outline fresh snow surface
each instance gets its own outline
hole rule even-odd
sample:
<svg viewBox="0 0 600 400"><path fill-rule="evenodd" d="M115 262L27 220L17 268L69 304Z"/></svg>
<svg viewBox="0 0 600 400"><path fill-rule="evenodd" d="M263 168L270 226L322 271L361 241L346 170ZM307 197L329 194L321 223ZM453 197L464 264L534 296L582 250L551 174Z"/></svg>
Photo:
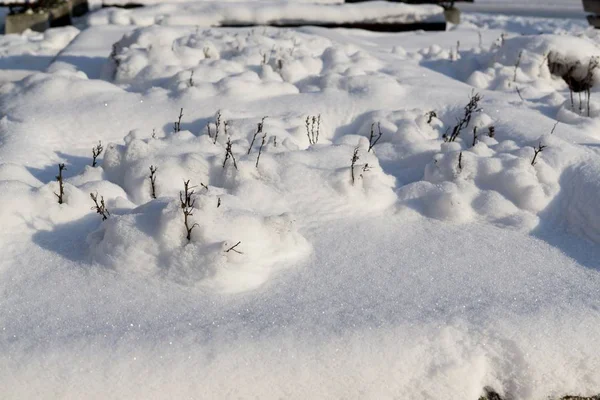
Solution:
<svg viewBox="0 0 600 400"><path fill-rule="evenodd" d="M413 5L383 1L374 1L365 3L343 4L306 4L291 2L241 2L237 3L219 2L191 2L178 4L166 3L132 9L107 8L91 14L88 18L89 25L125 25L148 26L155 24L173 26L181 25L188 26L211 27L223 25L256 25L277 23L310 24L336 24L360 22L397 23L432 22L444 21L443 8L437 5Z"/></svg>
<svg viewBox="0 0 600 400"><path fill-rule="evenodd" d="M21 35L0 35L0 83L9 80L19 80L28 75L33 71L44 71L53 61L58 52L64 48L72 39L78 35L79 31L73 27L67 27L49 30L43 33L28 31Z"/></svg>
<svg viewBox="0 0 600 400"><path fill-rule="evenodd" d="M210 28L172 24L146 26L147 20L130 19L122 26L100 24L77 32L71 28L1 37L7 56L0 59L0 175L0 383L3 399L339 398L478 399L486 385L513 399L554 399L566 394L592 395L600 392L600 103L596 87L592 89L589 118L585 99L570 95L565 81L551 74L547 60L572 63L575 77L585 75L590 61L600 54L600 36L580 19L564 20L465 14L465 23L443 32L376 33L338 29ZM469 122L454 142L445 142L473 94L484 96ZM196 224L187 240L180 194L187 179L192 187L189 226ZM64 204L56 202L58 163L65 163ZM103 198L110 214L104 222L92 207L91 193ZM92 168L92 149L100 140L105 150ZM150 166L156 167L155 200L151 197ZM369 152L370 134L381 137ZM29 60L15 67L10 56ZM532 166L534 151L546 145Z"/></svg>

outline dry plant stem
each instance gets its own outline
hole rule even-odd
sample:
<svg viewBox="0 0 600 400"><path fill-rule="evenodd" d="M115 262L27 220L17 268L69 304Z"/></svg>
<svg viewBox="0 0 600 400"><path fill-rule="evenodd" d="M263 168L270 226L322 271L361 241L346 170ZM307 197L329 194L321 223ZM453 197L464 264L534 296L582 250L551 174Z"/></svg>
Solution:
<svg viewBox="0 0 600 400"><path fill-rule="evenodd" d="M377 124L378 130L378 135L376 138L374 135L374 123L372 123L371 128L369 140L369 146L368 151L369 153L374 146L375 146L382 136L382 133L379 121Z"/></svg>
<svg viewBox="0 0 600 400"><path fill-rule="evenodd" d="M264 122L267 117L268 116L266 116L262 118L261 122L257 124L257 130L254 134L247 153L249 155L254 144L257 136L261 133L263 132L264 124Z"/></svg>
<svg viewBox="0 0 600 400"><path fill-rule="evenodd" d="M152 165L149 167L150 171L150 175L149 175L151 187L151 196L154 200L155 199L157 198L156 193L156 176L157 168Z"/></svg>
<svg viewBox="0 0 600 400"><path fill-rule="evenodd" d="M179 118L178 116L178 121L174 123L174 132L180 132L181 130L181 120L183 116L183 108L181 108L180 111Z"/></svg>
<svg viewBox="0 0 600 400"><path fill-rule="evenodd" d="M266 142L267 135L268 134L264 133L262 139L261 145L260 145L258 154L256 162L256 168L258 168L260 157L262 153L263 148Z"/></svg>
<svg viewBox="0 0 600 400"><path fill-rule="evenodd" d="M236 161L234 155L232 151L232 146L230 138L229 137L226 146L226 151L225 158L223 164L223 168L225 168L228 160L231 158L235 169L237 170L238 169Z"/></svg>
<svg viewBox="0 0 600 400"><path fill-rule="evenodd" d="M449 138L445 133L444 136L444 140L448 142L454 142L458 137L463 129L467 127L472 117L473 113L481 111L478 105L482 98L480 94L472 92L469 102L464 109L464 116L457 120L457 123L453 129Z"/></svg>
<svg viewBox="0 0 600 400"><path fill-rule="evenodd" d="M307 116L305 122L306 129L307 133L307 135L309 142L310 145L314 144L312 140L312 138L310 132L310 118L311 117Z"/></svg>
<svg viewBox="0 0 600 400"><path fill-rule="evenodd" d="M355 182L355 177L354 170L356 163L359 159L358 153L359 149L358 145L354 150L353 155L351 161L351 179L353 186Z"/></svg>
<svg viewBox="0 0 600 400"><path fill-rule="evenodd" d="M534 150L534 156L531 162L532 167L534 165L535 165L538 154L542 152L547 146L541 144L541 141L536 149L535 147Z"/></svg>
<svg viewBox="0 0 600 400"><path fill-rule="evenodd" d="M429 111L426 115L428 118L427 123L430 124L435 116L437 119L437 115L435 111Z"/></svg>
<svg viewBox="0 0 600 400"><path fill-rule="evenodd" d="M523 100L524 102L524 99L521 94L520 90L518 86L514 86L516 87L516 91L518 95L522 102Z"/></svg>
<svg viewBox="0 0 600 400"><path fill-rule="evenodd" d="M461 172L463 167L462 162L462 157L463 155L462 150L459 154L458 163L458 172Z"/></svg>
<svg viewBox="0 0 600 400"><path fill-rule="evenodd" d="M550 133L552 135L555 131L556 128L559 123L559 121L557 121L554 125Z"/></svg>
<svg viewBox="0 0 600 400"><path fill-rule="evenodd" d="M64 188L63 175L63 171L67 169L66 168L64 163L62 163L58 165L59 171L58 175L56 177L57 182L58 180L59 186L59 194L53 193L57 196L59 205L64 203Z"/></svg>
<svg viewBox="0 0 600 400"><path fill-rule="evenodd" d="M199 224L195 223L190 226L189 222L189 217L193 216L193 213L192 213L195 200L192 200L192 195L195 193L189 185L189 180L184 181L184 192L180 192L180 199L182 211L184 215L184 224L186 231L186 237L189 242L191 239L191 234L193 230Z"/></svg>
<svg viewBox="0 0 600 400"><path fill-rule="evenodd" d="M588 64L588 68L587 73L585 79L585 89L587 96L587 116L590 117L590 105L591 89L594 84L594 73L596 69L600 66L600 59L597 57L592 57Z"/></svg>
<svg viewBox="0 0 600 400"><path fill-rule="evenodd" d="M241 241L238 241L236 244L225 251L227 253L231 251L233 251L239 254L243 254L243 253L237 250L236 251L236 247L240 245L241 243Z"/></svg>
<svg viewBox="0 0 600 400"><path fill-rule="evenodd" d="M101 154L103 151L103 147L101 143L101 141L99 141L97 146L92 149L93 155L92 167L96 167L97 165L97 159Z"/></svg>
<svg viewBox="0 0 600 400"><path fill-rule="evenodd" d="M320 114L317 116L307 116L305 121L305 125L310 146L315 144L318 143L320 131L321 117Z"/></svg>
<svg viewBox="0 0 600 400"><path fill-rule="evenodd" d="M94 210L95 209L97 214L98 214L102 217L102 221L107 220L110 214L105 205L105 203L102 195L99 203L98 200L98 194L90 193L90 197L91 197L95 205L91 208Z"/></svg>
<svg viewBox="0 0 600 400"><path fill-rule="evenodd" d="M519 53L517 60L515 64L513 79L513 82L516 82L517 76L517 72L520 65L521 60L523 51L521 50Z"/></svg>
<svg viewBox="0 0 600 400"><path fill-rule="evenodd" d="M218 137L220 129L222 115L220 109L217 113L215 125L215 131L214 142L212 143L216 144Z"/></svg>
<svg viewBox="0 0 600 400"><path fill-rule="evenodd" d="M475 146L477 142L478 137L477 132L477 126L474 126L473 129L473 139L472 146Z"/></svg>

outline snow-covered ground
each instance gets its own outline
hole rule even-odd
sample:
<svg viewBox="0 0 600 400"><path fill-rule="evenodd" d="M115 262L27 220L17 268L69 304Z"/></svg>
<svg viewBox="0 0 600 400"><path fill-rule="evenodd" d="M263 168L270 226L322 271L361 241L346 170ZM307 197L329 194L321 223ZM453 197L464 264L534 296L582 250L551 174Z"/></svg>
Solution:
<svg viewBox="0 0 600 400"><path fill-rule="evenodd" d="M548 399L570 394L592 395L600 392L600 105L597 87L592 87L590 101L570 92L559 71L581 81L600 54L600 36L581 19L551 19L466 13L462 24L443 32L377 33L339 29L204 28L176 23L151 26L133 17L124 24L108 19L87 29L61 28L47 33L0 37L0 385L3 399L340 398L477 399L487 386L512 399ZM65 163L63 204L59 204L58 163ZM105 201L107 220L96 212L90 193ZM92 151L100 141L104 150L93 168ZM187 180L194 193L188 199L182 191ZM591 71L589 81L596 84L598 71ZM469 101L473 115L464 121Z"/></svg>

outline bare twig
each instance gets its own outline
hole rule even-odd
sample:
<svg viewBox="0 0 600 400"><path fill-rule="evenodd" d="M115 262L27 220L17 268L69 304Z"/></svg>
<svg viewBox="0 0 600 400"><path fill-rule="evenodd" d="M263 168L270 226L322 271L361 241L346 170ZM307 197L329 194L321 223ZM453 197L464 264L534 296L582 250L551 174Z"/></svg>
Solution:
<svg viewBox="0 0 600 400"><path fill-rule="evenodd" d="M267 117L268 116L264 116L261 121L261 122L257 124L257 130L254 134L247 153L249 155L254 144L256 139L257 135L263 132L264 124L264 122Z"/></svg>
<svg viewBox="0 0 600 400"><path fill-rule="evenodd" d="M191 239L191 234L193 230L199 224L193 223L190 227L189 217L193 216L193 207L196 200L192 200L192 196L194 192L189 185L189 180L184 181L184 192L180 192L180 199L182 211L184 215L184 224L186 231L186 237L189 242Z"/></svg>
<svg viewBox="0 0 600 400"><path fill-rule="evenodd" d="M477 132L477 126L474 126L473 129L473 139L472 146L475 146L477 142L478 137Z"/></svg>
<svg viewBox="0 0 600 400"><path fill-rule="evenodd" d="M96 213L100 215L102 217L102 221L107 220L110 214L105 205L105 203L102 195L99 203L98 200L98 194L90 193L90 197L91 197L95 205L92 208L92 210L96 210Z"/></svg>
<svg viewBox="0 0 600 400"><path fill-rule="evenodd" d="M101 141L99 141L97 146L92 149L93 155L92 167L96 167L97 163L97 158L100 156L104 149L101 143Z"/></svg>
<svg viewBox="0 0 600 400"><path fill-rule="evenodd" d="M520 65L522 56L523 50L521 50L518 55L515 65L513 78L513 82L516 82L517 76L517 72Z"/></svg>
<svg viewBox="0 0 600 400"><path fill-rule="evenodd" d="M462 158L463 154L462 150L459 154L458 163L458 170L459 174L461 172L463 167L462 162Z"/></svg>
<svg viewBox="0 0 600 400"><path fill-rule="evenodd" d="M192 69L191 74L189 80L189 86L192 87L194 86L194 82L193 78L194 74L194 72Z"/></svg>
<svg viewBox="0 0 600 400"><path fill-rule="evenodd" d="M148 168L150 169L150 173L149 177L151 185L151 197L156 200L156 176L157 168L152 165Z"/></svg>
<svg viewBox="0 0 600 400"><path fill-rule="evenodd" d="M183 116L183 108L181 108L180 111L179 118L178 116L178 121L174 123L174 132L180 132L181 130L181 120Z"/></svg>
<svg viewBox="0 0 600 400"><path fill-rule="evenodd" d="M437 118L437 113L433 110L426 113L427 119L427 123L430 125L434 117Z"/></svg>
<svg viewBox="0 0 600 400"><path fill-rule="evenodd" d="M531 162L532 167L534 165L535 165L538 154L542 152L547 146L541 144L541 142L539 142L539 144L537 148L534 148L534 156Z"/></svg>
<svg viewBox="0 0 600 400"><path fill-rule="evenodd" d="M351 161L351 179L353 186L355 182L355 177L354 170L356 163L359 159L358 153L359 149L358 145L354 150L353 155Z"/></svg>
<svg viewBox="0 0 600 400"><path fill-rule="evenodd" d="M243 253L237 250L236 251L236 247L240 245L241 243L241 241L238 241L236 244L225 251L227 253L231 251L233 251L239 254L243 254Z"/></svg>
<svg viewBox="0 0 600 400"><path fill-rule="evenodd" d="M377 143L381 138L382 137L382 133L379 121L377 124L378 130L378 135L376 138L374 135L374 127L375 123L372 123L370 132L368 152L372 151L371 150Z"/></svg>
<svg viewBox="0 0 600 400"><path fill-rule="evenodd" d="M196 200L192 200L192 195L194 194L194 190L190 190L196 186L192 187L189 186L190 180L186 180L188 181L184 181L184 192L180 192L180 200L181 208L183 209L188 208L192 208Z"/></svg>
<svg viewBox="0 0 600 400"><path fill-rule="evenodd" d="M58 163L59 172L56 178L59 184L59 194L53 193L57 196L59 205L64 203L64 188L63 175L63 171L67 169L66 168L64 163L60 163L59 165Z"/></svg>
<svg viewBox="0 0 600 400"><path fill-rule="evenodd" d="M305 125L309 142L309 144L313 145L317 143L319 139L321 119L320 113L318 116L307 116L305 121Z"/></svg>
<svg viewBox="0 0 600 400"><path fill-rule="evenodd" d="M216 116L215 129L214 144L216 144L218 137L220 129L222 115L220 110L219 109Z"/></svg>
<svg viewBox="0 0 600 400"><path fill-rule="evenodd" d="M262 153L263 148L266 142L267 135L265 132L262 137L262 140L257 157L256 164L256 168L258 168L260 157Z"/></svg>
<svg viewBox="0 0 600 400"><path fill-rule="evenodd" d="M317 118L317 122L316 137L316 141L314 142L318 142L319 138L320 131L321 115L320 113ZM313 116L313 120L314 122L314 118Z"/></svg>
<svg viewBox="0 0 600 400"><path fill-rule="evenodd" d="M559 123L559 121L556 121L556 122L553 127L550 133L552 135L555 131L556 128Z"/></svg>
<svg viewBox="0 0 600 400"><path fill-rule="evenodd" d="M236 161L234 155L232 151L232 144L230 139L229 137L226 146L226 152L223 164L223 168L225 168L228 160L231 158L234 166L236 170L238 169Z"/></svg>
<svg viewBox="0 0 600 400"><path fill-rule="evenodd" d="M448 137L445 133L443 137L444 137L445 141L450 142L454 142L457 138L462 130L468 126L472 117L473 113L482 111L478 104L482 100L482 96L478 93L473 93L472 91L469 102L464 109L464 116L459 119L457 119L457 123L453 129L452 134Z"/></svg>
<svg viewBox="0 0 600 400"><path fill-rule="evenodd" d="M521 94L520 90L518 86L515 86L516 90L516 91L518 95L522 102L523 100L524 102L524 99Z"/></svg>

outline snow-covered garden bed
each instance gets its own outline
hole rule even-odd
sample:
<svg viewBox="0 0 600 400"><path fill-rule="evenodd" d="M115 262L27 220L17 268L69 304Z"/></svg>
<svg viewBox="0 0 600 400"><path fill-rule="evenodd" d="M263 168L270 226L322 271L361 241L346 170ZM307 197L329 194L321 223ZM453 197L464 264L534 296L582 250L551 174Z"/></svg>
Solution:
<svg viewBox="0 0 600 400"><path fill-rule="evenodd" d="M448 32L391 34L315 28L206 28L190 25L185 13L207 5L158 5L147 10L105 10L91 16L96 26L82 30L51 30L46 34L2 37L5 53L0 98L0 381L5 398L344 398L477 399L491 388L507 399L557 399L567 394L595 395L600 391L600 213L600 107L594 63L600 39L594 31L577 31L578 23L565 22L567 34L522 35L517 31L477 28L476 23L490 17L477 16ZM45 58L25 72L16 77L9 56ZM170 11L158 22L158 10Z"/></svg>

